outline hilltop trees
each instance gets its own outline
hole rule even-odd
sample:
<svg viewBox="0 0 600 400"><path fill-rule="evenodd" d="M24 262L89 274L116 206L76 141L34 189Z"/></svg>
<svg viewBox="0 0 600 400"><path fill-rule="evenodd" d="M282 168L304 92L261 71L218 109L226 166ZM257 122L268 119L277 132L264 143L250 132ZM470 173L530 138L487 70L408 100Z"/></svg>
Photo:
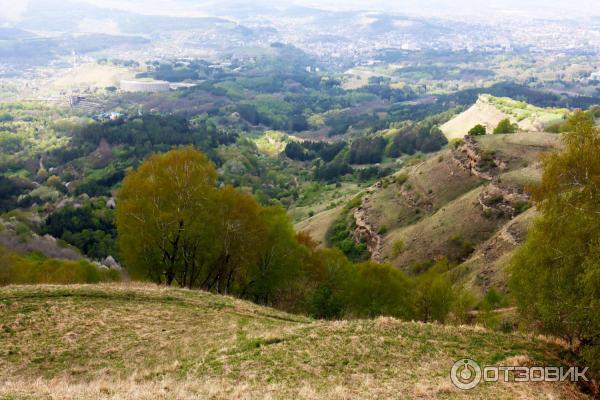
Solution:
<svg viewBox="0 0 600 400"><path fill-rule="evenodd" d="M523 315L546 331L567 339L591 368L600 371L600 254L600 156L600 133L588 116L580 112L569 121L575 130L564 135L565 148L561 153L547 155L543 160L544 171L541 183L534 191L534 198L542 215L535 223L524 246L517 252L512 262L511 288Z"/></svg>
<svg viewBox="0 0 600 400"><path fill-rule="evenodd" d="M239 192L228 186L216 189L216 170L205 155L190 147L152 156L138 169L128 174L119 193L116 220L122 259L133 278L149 279L157 283L172 284L190 288L201 288L219 293L228 293L248 297L261 302L269 302L276 288L297 270L297 265L290 264L298 258L288 256L295 250L294 232L282 208L262 208L251 195Z"/></svg>

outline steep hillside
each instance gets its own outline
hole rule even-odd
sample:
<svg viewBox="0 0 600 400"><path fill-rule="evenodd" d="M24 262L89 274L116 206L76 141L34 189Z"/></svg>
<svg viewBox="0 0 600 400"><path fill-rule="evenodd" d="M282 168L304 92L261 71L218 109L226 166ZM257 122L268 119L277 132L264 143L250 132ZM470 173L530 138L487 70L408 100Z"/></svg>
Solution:
<svg viewBox="0 0 600 400"><path fill-rule="evenodd" d="M524 213L529 207L529 199L524 186L537 180L540 174L539 156L543 153L558 148L560 137L556 135L530 132L511 135L489 135L475 140L468 138L460 145L403 172L407 177L400 188L392 186L380 193L373 194L373 198L385 198L391 196L405 196L409 193L428 207L414 205L390 207L386 201L370 202L375 207L367 213L377 219L384 209L388 215L395 214L400 222L406 219L405 215L416 214L411 223L391 225L383 239L383 258L404 269L409 269L443 256L456 263L467 262L460 273L466 275L460 281L468 281L470 286L484 291L492 285L503 288L505 281L502 271L510 253L524 240L528 224L534 215L533 209Z"/></svg>
<svg viewBox="0 0 600 400"><path fill-rule="evenodd" d="M296 230L300 232L308 232L314 241L315 240L319 245L324 245L326 242L326 236L329 228L342 212L344 206L340 206L323 211L307 219L302 221L295 226Z"/></svg>
<svg viewBox="0 0 600 400"><path fill-rule="evenodd" d="M471 128L478 124L484 125L490 133L497 124L503 119L508 118L508 115L503 112L492 105L481 95L477 102L468 109L443 125L440 128L449 140L463 137Z"/></svg>
<svg viewBox="0 0 600 400"><path fill-rule="evenodd" d="M536 214L535 209L530 209L505 224L486 241L482 243L468 259L451 272L458 283L477 292L486 290L491 287L498 288L502 290L506 289L507 278L505 268L514 252L524 240Z"/></svg>
<svg viewBox="0 0 600 400"><path fill-rule="evenodd" d="M449 371L455 360L468 356L484 364L512 365L535 364L556 365L560 346L548 340L516 334L504 334L471 327L403 322L389 318L349 321L317 321L284 313L231 298L213 295L203 292L143 286L46 286L0 288L0 398L21 399L251 399L255 398L342 399L420 398L570 399L583 398L571 384L537 383L485 384L464 392L454 387L449 378Z"/></svg>
<svg viewBox="0 0 600 400"><path fill-rule="evenodd" d="M445 257L455 264L464 264L452 271L456 281L483 293L491 286L505 288L505 277L503 271L511 253L525 238L528 225L534 216L525 187L538 179L541 173L539 159L542 153L556 149L560 146L560 135L537 132L523 132L510 135L488 135L476 138L468 137L449 148L404 168L393 176L385 178L363 192L362 203L353 210L355 221L355 238L366 241L374 260L389 262L402 269L417 273L441 257ZM326 227L331 225L341 211L319 214L300 225L322 241Z"/></svg>
<svg viewBox="0 0 600 400"><path fill-rule="evenodd" d="M500 121L507 118L518 125L521 130L531 132L538 132L543 131L545 127L552 123L562 120L563 116L567 114L567 110L561 109L545 109L507 98L500 98L487 95L481 95L475 104L465 111L444 124L440 128L449 140L452 139L462 138L467 132L477 124L481 124L487 128L488 135L490 134Z"/></svg>

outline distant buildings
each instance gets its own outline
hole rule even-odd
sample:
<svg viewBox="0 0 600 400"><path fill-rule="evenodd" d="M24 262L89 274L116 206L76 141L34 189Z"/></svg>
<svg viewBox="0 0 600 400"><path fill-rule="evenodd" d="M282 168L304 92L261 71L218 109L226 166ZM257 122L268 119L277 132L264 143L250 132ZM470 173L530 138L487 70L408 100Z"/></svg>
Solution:
<svg viewBox="0 0 600 400"><path fill-rule="evenodd" d="M149 92L151 93L167 91L171 88L169 82L164 81L152 80L120 80L120 89L125 92Z"/></svg>
<svg viewBox="0 0 600 400"><path fill-rule="evenodd" d="M600 82L600 72L593 72L595 73L591 73L590 77L590 81L595 82Z"/></svg>

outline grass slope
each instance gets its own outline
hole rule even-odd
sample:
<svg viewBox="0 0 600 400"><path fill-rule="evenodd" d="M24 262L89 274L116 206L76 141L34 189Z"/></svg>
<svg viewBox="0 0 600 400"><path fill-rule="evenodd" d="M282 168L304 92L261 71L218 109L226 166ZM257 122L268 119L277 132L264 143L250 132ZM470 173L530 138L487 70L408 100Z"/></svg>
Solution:
<svg viewBox="0 0 600 400"><path fill-rule="evenodd" d="M513 100L509 98L501 98L488 95L481 95L476 103L465 111L444 124L440 128L448 139L454 139L461 138L468 133L468 131L476 125L481 124L486 127L488 134L492 133L494 129L502 119L508 118L513 122L518 124L519 128L524 131L532 132L543 131L545 126L561 121L568 111L564 109L547 109L538 107L519 101Z"/></svg>
<svg viewBox="0 0 600 400"><path fill-rule="evenodd" d="M432 155L423 161L407 168L394 175L394 182L380 187L376 187L365 206L371 223L377 227L384 227L389 231L409 225L432 213L446 204L481 184L482 180L469 174L453 162L450 150L446 150Z"/></svg>
<svg viewBox="0 0 600 400"><path fill-rule="evenodd" d="M148 285L86 285L9 287L0 290L0 398L13 399L247 399L251 398L298 399L468 398L489 399L553 399L582 398L571 384L484 384L469 392L462 392L451 385L448 371L455 360L467 355L485 364L557 363L558 345L541 338L487 331L481 328L404 322L388 318L350 321L315 321L238 300L197 291L160 288Z"/></svg>
<svg viewBox="0 0 600 400"><path fill-rule="evenodd" d="M316 215L300 222L294 226L298 232L305 232L310 234L311 238L316 241L319 245L324 246L326 241L327 232L329 228L336 220L344 209L343 204L334 208L323 211Z"/></svg>
<svg viewBox="0 0 600 400"><path fill-rule="evenodd" d="M369 212L376 221L380 214L395 214L402 221L402 215L409 213L410 208L390 201L393 196L402 197L407 185L417 194L417 198L426 198L431 207L429 212L421 212L418 218L408 224L392 224L384 238L383 254L387 260L399 267L406 267L412 262L455 254L460 246L456 239L469 242L476 246L475 254L456 273L463 275L458 281L478 291L493 286L504 288L506 283L504 269L512 253L525 238L528 224L534 214L528 213L527 224L518 224L507 218L486 218L476 199L489 183L469 175L452 161L450 150L428 158L423 164L404 170L408 177L402 190L390 186L374 193L372 198L380 200L370 203L375 206ZM542 173L539 160L542 153L560 148L560 135L537 132L523 132L509 135L488 135L476 138L483 151L491 152L505 163L507 170L498 177L499 182L515 185L522 188L537 181ZM405 248L401 254L394 254L394 244L403 241ZM501 239L509 237L509 243ZM517 222L524 219L518 217Z"/></svg>
<svg viewBox="0 0 600 400"><path fill-rule="evenodd" d="M390 255L390 260L395 266L406 267L412 262L434 259L442 255L450 256L460 251L460 245L457 241L468 241L477 245L492 235L507 219L486 218L476 205L478 197L483 188L479 187L470 191L454 201L443 207L436 213L416 223L392 232L385 238L384 253ZM393 244L400 240L405 244L405 251L393 258Z"/></svg>
<svg viewBox="0 0 600 400"><path fill-rule="evenodd" d="M512 253L525 238L528 226L534 215L533 211L526 213L527 217L512 220L508 217L486 216L477 198L492 182L471 174L453 158L453 150L445 149L413 163L390 177L384 179L365 191L362 206L373 230L381 235L383 260L400 268L409 269L412 263L435 259L441 256L459 259L469 255L464 246L474 246L474 253L454 273L458 275L456 282L471 288L477 293L485 292L491 285L503 289L506 283L504 271ZM501 135L488 135L476 138L482 153L492 154L503 163L505 168L501 174L495 177L493 183L523 188L539 180L541 175L540 155L561 147L561 135L540 132L520 132L515 134ZM321 242L329 227L341 211L337 208L313 216L297 225L298 229L307 231Z"/></svg>

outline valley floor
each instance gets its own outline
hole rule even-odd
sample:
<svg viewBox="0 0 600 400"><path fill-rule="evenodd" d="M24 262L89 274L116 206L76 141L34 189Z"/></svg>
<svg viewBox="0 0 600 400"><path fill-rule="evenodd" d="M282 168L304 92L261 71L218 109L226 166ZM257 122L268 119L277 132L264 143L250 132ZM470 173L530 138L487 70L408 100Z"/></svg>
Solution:
<svg viewBox="0 0 600 400"><path fill-rule="evenodd" d="M481 364L518 365L526 364L555 365L560 347L551 341L518 334L504 334L473 327L403 322L389 318L348 321L318 321L285 313L232 298L213 295L204 292L162 288L138 284L130 285L34 286L0 288L0 399L265 399L405 399L458 399L462 398L497 399L562 399L583 398L572 384L532 383L487 383L469 391L462 391L454 387L449 378L449 371L455 361L464 357L473 358Z"/></svg>

